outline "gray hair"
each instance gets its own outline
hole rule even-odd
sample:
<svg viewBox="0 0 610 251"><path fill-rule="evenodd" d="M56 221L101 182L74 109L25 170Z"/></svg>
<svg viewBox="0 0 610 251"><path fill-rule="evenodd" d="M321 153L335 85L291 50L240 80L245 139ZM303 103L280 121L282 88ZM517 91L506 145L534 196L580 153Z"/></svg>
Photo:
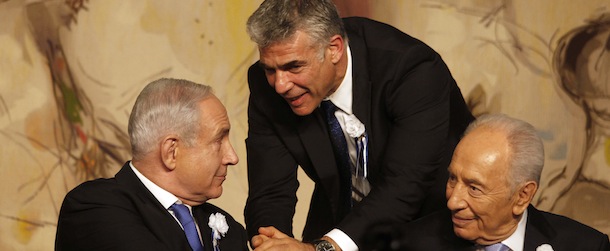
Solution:
<svg viewBox="0 0 610 251"><path fill-rule="evenodd" d="M317 46L321 46L327 43L332 36L337 35L341 35L347 42L347 37L343 23L332 0L265 0L253 14L249 18L247 22L247 31L250 37L260 48L264 48L274 43L283 41L291 37L299 30L304 32L310 36Z"/></svg>
<svg viewBox="0 0 610 251"><path fill-rule="evenodd" d="M134 159L139 159L150 152L156 149L159 145L159 140L171 133L177 134L185 143L187 147L194 146L196 142L198 133L200 129L200 115L199 102L209 97L212 93L211 87L186 80L163 78L152 82L147 85L138 96L134 105L129 119L128 130L131 143L132 155Z"/></svg>
<svg viewBox="0 0 610 251"><path fill-rule="evenodd" d="M489 114L487 115L482 115L469 125L465 131L465 135L477 128L486 128L491 130L504 132L510 148L511 153L509 165L511 168L507 179L513 191L519 185L529 181L534 181L539 184L541 174L544 163L544 149L542 141L534 127L530 124L524 121L501 114Z"/></svg>

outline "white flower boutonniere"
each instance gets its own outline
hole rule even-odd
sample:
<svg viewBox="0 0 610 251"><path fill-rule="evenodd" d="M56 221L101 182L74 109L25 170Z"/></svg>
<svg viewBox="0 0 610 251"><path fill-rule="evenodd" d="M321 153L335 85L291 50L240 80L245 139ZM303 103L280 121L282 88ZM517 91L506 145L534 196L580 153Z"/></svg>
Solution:
<svg viewBox="0 0 610 251"><path fill-rule="evenodd" d="M354 138L358 138L364 135L365 129L365 128L364 124L360 122L360 121L356 116L352 114L346 120L346 131L350 137Z"/></svg>
<svg viewBox="0 0 610 251"><path fill-rule="evenodd" d="M368 177L368 138L365 126L354 114L347 117L345 122L346 126L345 130L351 138L355 139L357 155L356 166L356 171L355 173L357 177L364 178Z"/></svg>
<svg viewBox="0 0 610 251"><path fill-rule="evenodd" d="M554 251L551 245L547 244L543 244L539 246L536 249L536 251Z"/></svg>
<svg viewBox="0 0 610 251"><path fill-rule="evenodd" d="M224 215L220 213L210 214L208 225L212 230L212 238L214 249L216 251L220 251L220 249L218 245L218 241L223 237L224 237L227 232L229 228L226 219Z"/></svg>

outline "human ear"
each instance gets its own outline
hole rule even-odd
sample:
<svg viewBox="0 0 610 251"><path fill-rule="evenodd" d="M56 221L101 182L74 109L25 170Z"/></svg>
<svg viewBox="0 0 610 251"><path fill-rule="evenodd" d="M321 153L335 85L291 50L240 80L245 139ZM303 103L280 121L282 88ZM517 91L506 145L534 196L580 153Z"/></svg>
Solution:
<svg viewBox="0 0 610 251"><path fill-rule="evenodd" d="M345 51L345 42L343 38L339 35L335 35L330 38L330 43L328 48L330 51L331 61L334 65L335 64L340 60L343 55Z"/></svg>
<svg viewBox="0 0 610 251"><path fill-rule="evenodd" d="M521 215L524 212L531 202L537 190L537 183L533 181L528 181L518 190L516 196L517 196L516 201L513 207L513 214L517 215Z"/></svg>
<svg viewBox="0 0 610 251"><path fill-rule="evenodd" d="M165 137L161 144L161 157L165 167L166 168L170 170L174 170L176 166L176 161L178 153L178 139L174 137Z"/></svg>

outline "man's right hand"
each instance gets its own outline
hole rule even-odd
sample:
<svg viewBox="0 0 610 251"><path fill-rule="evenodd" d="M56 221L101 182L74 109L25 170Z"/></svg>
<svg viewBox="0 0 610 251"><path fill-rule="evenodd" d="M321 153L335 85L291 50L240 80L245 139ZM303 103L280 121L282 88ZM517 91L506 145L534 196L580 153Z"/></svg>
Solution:
<svg viewBox="0 0 610 251"><path fill-rule="evenodd" d="M252 246L255 248L254 251L275 251L273 250L282 251L284 250L289 251L315 251L313 244L304 243L289 236L283 233L274 227L270 227L262 227L258 229L259 234L255 236L251 239Z"/></svg>

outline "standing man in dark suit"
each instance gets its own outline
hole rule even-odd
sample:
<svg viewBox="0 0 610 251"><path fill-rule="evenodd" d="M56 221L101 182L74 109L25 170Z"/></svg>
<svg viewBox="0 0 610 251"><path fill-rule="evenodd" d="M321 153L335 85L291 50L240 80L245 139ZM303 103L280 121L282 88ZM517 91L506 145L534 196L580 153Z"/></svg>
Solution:
<svg viewBox="0 0 610 251"><path fill-rule="evenodd" d="M247 30L252 40L258 45L261 60L250 67L248 75L250 94L248 115L249 131L246 142L248 161L249 195L245 211L246 224L249 236L258 235L260 241L276 230L259 227L273 226L282 232L292 235L292 219L295 211L298 165L316 183L303 236L304 241L313 241L325 235L315 246L357 251L369 225L376 222L407 222L443 206L446 171L453 149L472 117L455 82L441 57L424 43L388 25L364 18L340 18L331 0L268 0L263 2L248 20ZM273 240L261 248L273 246Z"/></svg>
<svg viewBox="0 0 610 251"><path fill-rule="evenodd" d="M55 246L56 250L215 250L248 250L245 229L226 212L205 201L221 196L222 184L227 174L227 167L238 163L238 158L229 141L230 124L224 106L213 94L210 87L184 80L172 79L161 79L148 84L137 98L130 117L128 130L131 142L133 159L125 164L114 178L89 181L78 186L66 195L59 216Z"/></svg>
<svg viewBox="0 0 610 251"><path fill-rule="evenodd" d="M537 190L544 162L544 151L542 142L534 128L529 123L502 115L486 115L480 117L467 128L465 135L456 148L449 169L449 177L446 188L447 204L448 209L422 218L402 226L401 236L391 241L392 245L371 245L367 249L384 250L485 250L494 244L506 246L511 249L493 249L497 250L528 251L610 251L608 236L594 229L566 217L540 211L530 204ZM392 239L385 235L382 239Z"/></svg>

